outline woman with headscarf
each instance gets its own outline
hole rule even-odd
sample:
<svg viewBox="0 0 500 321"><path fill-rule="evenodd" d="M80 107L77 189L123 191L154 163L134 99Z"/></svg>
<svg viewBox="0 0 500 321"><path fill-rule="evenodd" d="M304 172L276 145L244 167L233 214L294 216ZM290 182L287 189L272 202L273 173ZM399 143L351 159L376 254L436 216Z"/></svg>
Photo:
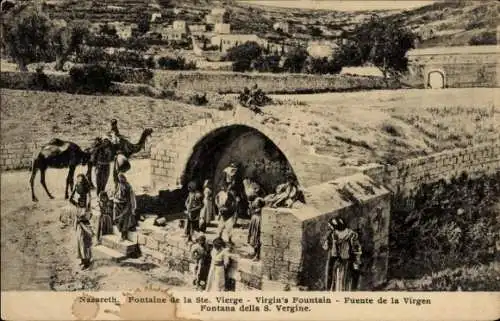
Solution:
<svg viewBox="0 0 500 321"><path fill-rule="evenodd" d="M90 185L86 178L82 173L77 176L77 181L73 190L69 198L69 202L77 208L76 215L74 219L74 227L76 232L78 257L81 261L82 269L87 269L90 265L92 257L92 253L91 249L92 245L92 238L94 234L91 227L90 220L92 215L91 210L91 204Z"/></svg>
<svg viewBox="0 0 500 321"><path fill-rule="evenodd" d="M251 197L250 199L249 214L251 218L249 227L247 243L254 248L253 260L256 261L260 260L260 248L261 244L260 240L261 228L261 213L262 209L265 205L265 201L259 197Z"/></svg>
<svg viewBox="0 0 500 321"><path fill-rule="evenodd" d="M211 222L215 215L214 196L211 188L211 184L210 180L205 180L203 187L203 197L204 195L203 203L203 207L200 212L199 229L202 232L206 232L206 226Z"/></svg>
<svg viewBox="0 0 500 321"><path fill-rule="evenodd" d="M226 273L230 263L230 258L228 252L222 239L218 237L213 242L213 248L211 252L211 263L207 281L206 291L211 292L220 292L226 290Z"/></svg>
<svg viewBox="0 0 500 321"><path fill-rule="evenodd" d="M356 290L359 271L361 263L361 256L362 252L357 233L351 229L349 229L341 218L334 218L329 221L328 225L330 230L327 236L323 241L322 248L328 252L328 256L326 268L326 278L325 282L327 291L351 291Z"/></svg>
<svg viewBox="0 0 500 321"><path fill-rule="evenodd" d="M128 182L125 175L122 173L118 173L118 182L116 190L114 196L113 200L114 204L113 213L115 223L116 221L121 234L121 240L123 241L127 240L127 236L129 231L136 226L135 214L136 206L136 201L135 194L131 186Z"/></svg>

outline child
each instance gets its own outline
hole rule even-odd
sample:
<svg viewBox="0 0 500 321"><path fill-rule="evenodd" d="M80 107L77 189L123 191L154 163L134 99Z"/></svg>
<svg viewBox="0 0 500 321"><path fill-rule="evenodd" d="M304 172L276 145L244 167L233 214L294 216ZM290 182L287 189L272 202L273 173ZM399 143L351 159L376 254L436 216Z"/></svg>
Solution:
<svg viewBox="0 0 500 321"><path fill-rule="evenodd" d="M98 244L101 244L101 239L103 235L113 234L113 218L112 220L113 212L113 201L109 199L108 194L103 190L99 195L99 202L98 202L100 210L100 214L98 226L97 238Z"/></svg>
<svg viewBox="0 0 500 321"><path fill-rule="evenodd" d="M192 256L196 263L194 274L194 284L199 290L203 290L205 287L210 267L210 263L211 259L210 254L210 250L209 246L206 241L206 237L202 234L196 241L191 251Z"/></svg>

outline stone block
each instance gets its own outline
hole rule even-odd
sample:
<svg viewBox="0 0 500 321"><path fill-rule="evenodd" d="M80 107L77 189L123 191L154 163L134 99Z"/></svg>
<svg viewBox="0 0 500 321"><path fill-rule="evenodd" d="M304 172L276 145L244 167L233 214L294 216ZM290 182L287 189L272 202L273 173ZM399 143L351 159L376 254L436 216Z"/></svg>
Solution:
<svg viewBox="0 0 500 321"><path fill-rule="evenodd" d="M157 251L159 250L159 242L155 239L152 237L150 235L147 239L146 243L146 247L152 250Z"/></svg>
<svg viewBox="0 0 500 321"><path fill-rule="evenodd" d="M138 233L137 239L137 243L140 245L145 245L146 243L146 241L147 237L143 234L142 233Z"/></svg>

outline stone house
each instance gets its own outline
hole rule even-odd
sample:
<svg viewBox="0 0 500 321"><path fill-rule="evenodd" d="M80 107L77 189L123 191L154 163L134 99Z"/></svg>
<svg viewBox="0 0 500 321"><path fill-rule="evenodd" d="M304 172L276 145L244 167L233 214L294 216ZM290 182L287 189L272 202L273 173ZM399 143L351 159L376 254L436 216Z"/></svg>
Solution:
<svg viewBox="0 0 500 321"><path fill-rule="evenodd" d="M188 30L192 33L203 33L207 31L207 26L204 24L197 24L193 25L188 25Z"/></svg>
<svg viewBox="0 0 500 321"><path fill-rule="evenodd" d="M186 21L182 20L175 20L174 22L173 20L172 28L176 30L187 30L187 26Z"/></svg>
<svg viewBox="0 0 500 321"><path fill-rule="evenodd" d="M210 14L206 15L206 21L208 24L227 23L228 21L228 13L226 9L222 8L213 8Z"/></svg>
<svg viewBox="0 0 500 321"><path fill-rule="evenodd" d="M245 43L249 41L253 41L258 43L262 47L266 48L268 44L266 40L261 38L256 35L252 34L226 34L222 35L216 35L211 38L211 44L215 46L219 46L219 51L225 52L234 47Z"/></svg>
<svg viewBox="0 0 500 321"><path fill-rule="evenodd" d="M288 33L290 28L290 26L288 22L277 22L273 25L273 29L277 31L280 30L285 33Z"/></svg>
<svg viewBox="0 0 500 321"><path fill-rule="evenodd" d="M410 81L414 82L418 86L422 86L426 88L482 87L495 87L499 86L499 82L497 72L498 59L500 52L500 48L495 45L487 45L485 46L442 47L419 49L410 50L407 54L409 62L409 73Z"/></svg>
<svg viewBox="0 0 500 321"><path fill-rule="evenodd" d="M226 23L216 23L214 26L214 32L218 34L230 34L231 32L230 33L231 28L230 24Z"/></svg>
<svg viewBox="0 0 500 321"><path fill-rule="evenodd" d="M186 30L180 29L167 29L162 32L162 38L168 40L181 40L186 38L187 37L187 33Z"/></svg>
<svg viewBox="0 0 500 321"><path fill-rule="evenodd" d="M121 22L112 22L108 25L115 27L118 36L122 39L127 39L131 37L132 35L132 30L136 28L137 28L137 24L128 24Z"/></svg>
<svg viewBox="0 0 500 321"><path fill-rule="evenodd" d="M309 41L306 51L307 50L309 54L310 55L316 58L330 57L333 53L338 47L338 46L335 42L329 41Z"/></svg>

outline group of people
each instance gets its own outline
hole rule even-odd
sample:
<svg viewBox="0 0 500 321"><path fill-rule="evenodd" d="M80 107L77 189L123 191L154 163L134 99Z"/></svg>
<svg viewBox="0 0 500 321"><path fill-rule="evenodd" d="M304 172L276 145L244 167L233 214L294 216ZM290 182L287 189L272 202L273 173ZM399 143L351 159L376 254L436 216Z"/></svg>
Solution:
<svg viewBox="0 0 500 321"><path fill-rule="evenodd" d="M223 170L224 177L220 191L214 195L211 180L205 180L202 191L198 190L196 182L192 181L188 183L188 194L185 204L186 223L184 227L184 235L188 243L193 241L193 234L198 231L200 235L192 246L192 254L196 264L194 281L197 287L209 291L231 290L234 280L229 276L231 269L229 250L234 244L232 240L233 230L242 215L245 211L250 218L247 238L247 242L253 249L252 259L256 261L260 260L261 244L261 228L262 210L265 206L276 207L291 207L296 201L300 200L300 192L293 176L288 174L286 183L278 185L274 194L266 196L258 183L251 178L239 179L238 168L234 162ZM213 243L213 248L211 251L204 234L208 223L215 219L217 223L217 236Z"/></svg>
<svg viewBox="0 0 500 321"><path fill-rule="evenodd" d="M100 213L96 234L91 224L92 213L91 208L91 186L84 174L77 175L77 181L71 194L69 201L76 209L71 220L73 221L76 238L77 251L78 257L81 261L82 270L90 267L92 259L92 249L93 237L97 236L97 242L101 244L102 236L108 234L113 234L113 226L116 225L121 234L121 240L126 241L128 232L134 229L137 225L138 218L135 214L136 206L136 201L135 194L125 175L121 172L118 176L118 183L111 199L106 191L100 191L98 198L98 202Z"/></svg>

